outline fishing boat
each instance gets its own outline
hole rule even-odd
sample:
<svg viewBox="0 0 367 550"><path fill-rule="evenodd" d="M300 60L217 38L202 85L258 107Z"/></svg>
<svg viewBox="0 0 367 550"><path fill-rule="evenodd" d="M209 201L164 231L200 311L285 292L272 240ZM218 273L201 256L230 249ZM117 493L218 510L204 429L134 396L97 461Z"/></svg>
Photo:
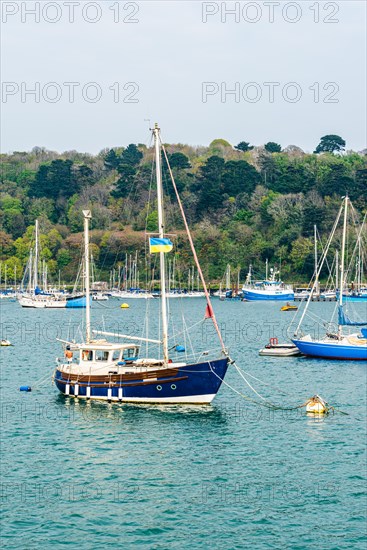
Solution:
<svg viewBox="0 0 367 550"><path fill-rule="evenodd" d="M345 309L344 298L344 290L347 286L346 275L349 270L346 267L346 253L348 218L348 208L351 203L347 195L343 200L326 247L322 260L318 268L318 275L319 275L326 257L329 248L335 234L336 229L344 211L343 233L342 240L342 253L340 271L340 283L341 289L337 307L338 327L336 332L330 328L322 338L314 338L309 334L303 335L301 331L302 324L309 307L315 287L315 283L313 284L310 295L295 332L292 341L304 355L312 357L318 357L330 359L367 361L367 328L362 328L360 332L344 332L347 330L354 330L358 327L362 327L367 326L367 320L352 320Z"/></svg>
<svg viewBox="0 0 367 550"><path fill-rule="evenodd" d="M250 266L246 281L242 289L243 299L245 301L275 301L273 300L282 301L294 301L294 292L291 285L285 285L277 276L281 274L276 268L270 268L270 275L268 278L268 263L266 260L266 275L264 280L252 281L252 266Z"/></svg>
<svg viewBox="0 0 367 550"><path fill-rule="evenodd" d="M149 236L149 249L151 254L159 254L161 295L160 304L160 338L137 337L104 331L97 332L91 329L91 324L89 300L89 222L92 214L87 210L83 211L84 219L84 274L87 299L85 313L85 332L84 341L77 343L61 340L65 351L65 357L58 360L54 376L54 382L62 394L78 398L106 400L112 402L154 403L165 404L177 403L200 404L209 404L215 397L222 383L230 362L211 303L210 298L200 266L182 205L169 163L167 154L160 137L160 130L157 123L152 131L154 140L157 193L158 221L159 232L157 236ZM220 350L213 352L207 351L185 356L185 362L179 358L179 354L185 351L185 347L169 343L166 289L165 255L171 251L173 244L165 233L161 165L162 151L166 161L191 248L206 297L206 308L203 323L212 322L218 335ZM160 351L157 358L140 355L140 342L145 342L146 351L149 343L155 345ZM123 339L124 343L107 341L105 336Z"/></svg>

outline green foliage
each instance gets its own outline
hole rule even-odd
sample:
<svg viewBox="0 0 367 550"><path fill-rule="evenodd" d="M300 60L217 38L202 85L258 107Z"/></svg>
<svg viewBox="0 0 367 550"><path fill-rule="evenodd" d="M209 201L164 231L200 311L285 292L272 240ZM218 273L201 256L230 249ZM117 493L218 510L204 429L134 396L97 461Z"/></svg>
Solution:
<svg viewBox="0 0 367 550"><path fill-rule="evenodd" d="M46 197L56 199L60 196L66 197L70 197L79 190L80 186L78 181L73 171L73 162L70 160L57 159L52 161L50 165L42 164L39 168L34 179L31 183L29 191L30 197Z"/></svg>
<svg viewBox="0 0 367 550"><path fill-rule="evenodd" d="M225 162L220 156L213 156L209 157L205 164L201 168L198 180L199 202L199 210L216 209L220 207L222 203L222 178Z"/></svg>
<svg viewBox="0 0 367 550"><path fill-rule="evenodd" d="M254 215L254 213L248 210L244 209L239 209L234 216L233 220L236 221L242 222L247 225L251 224L251 221Z"/></svg>
<svg viewBox="0 0 367 550"><path fill-rule="evenodd" d="M109 170L113 170L117 168L119 164L119 160L117 155L114 149L110 149L104 158L104 163L105 167Z"/></svg>
<svg viewBox="0 0 367 550"><path fill-rule="evenodd" d="M157 211L153 211L148 215L146 225L146 230L149 232L157 232L158 230L158 213Z"/></svg>
<svg viewBox="0 0 367 550"><path fill-rule="evenodd" d="M290 254L290 258L292 262L295 269L300 272L305 272L306 267L308 276L312 275L313 267L313 242L311 238L300 237L292 244L292 248Z"/></svg>
<svg viewBox="0 0 367 550"><path fill-rule="evenodd" d="M187 156L180 152L177 152L172 154L168 154L168 159L172 170L176 168L180 170L184 170L192 168L191 167L191 165Z"/></svg>
<svg viewBox="0 0 367 550"><path fill-rule="evenodd" d="M344 139L337 135L326 135L321 138L319 145L316 148L314 152L317 154L327 152L331 153L344 151L346 143Z"/></svg>
<svg viewBox="0 0 367 550"><path fill-rule="evenodd" d="M121 157L121 161L119 162L123 165L137 166L140 162L143 157L143 155L135 144L131 144L122 152Z"/></svg>
<svg viewBox="0 0 367 550"><path fill-rule="evenodd" d="M8 284L12 285L16 277L17 281L21 280L23 273L23 269L21 261L15 256L10 256L2 265L2 281L5 277L5 272L7 278Z"/></svg>
<svg viewBox="0 0 367 550"><path fill-rule="evenodd" d="M275 142L267 142L264 146L265 150L269 152L270 153L280 153L281 151L281 145L280 145Z"/></svg>
<svg viewBox="0 0 367 550"><path fill-rule="evenodd" d="M322 139L322 155L307 154L294 145L281 152L280 145L269 142L266 147L253 149L248 142L241 142L234 148L225 140L214 140L209 147L193 147L181 144L166 145L172 170L195 240L204 271L209 278L221 279L227 263L242 266L242 278L251 262L256 272L262 272L266 257L274 265L282 261L282 271L290 278L307 281L313 270L312 237L314 223L322 235L328 234L340 206L340 197L347 192L358 210L357 216L367 211L367 157L353 152L341 155L332 154L343 149L343 140ZM92 250L98 274L107 280L109 270L119 262L125 262L125 253L134 254L137 249L142 259L146 244L144 231L156 232L158 228L152 159L153 149L131 144L125 148L114 148L93 156L72 151L59 154L37 147L29 153L19 152L1 156L2 162L0 197L0 261L16 261L20 271L27 261L33 237L35 218L40 222L41 258L46 260L50 275L60 269L66 281L73 281L79 266L83 224L82 208L92 209ZM178 233L177 260L184 272L192 263L189 249L180 237L183 226L165 160L161 160L167 231ZM150 277L149 266L141 278ZM145 270L145 263L141 260L140 270Z"/></svg>
<svg viewBox="0 0 367 550"><path fill-rule="evenodd" d="M235 149L240 151L245 152L252 150L254 147L255 146L250 146L249 142L242 141L237 145L234 147Z"/></svg>
<svg viewBox="0 0 367 550"><path fill-rule="evenodd" d="M130 191L132 191L134 182L136 175L136 168L129 164L119 164L118 168L119 178L116 184L116 188L114 192L113 191L113 196L117 198L120 197L127 197Z"/></svg>
<svg viewBox="0 0 367 550"><path fill-rule="evenodd" d="M247 193L251 194L254 190L256 185L260 183L260 176L254 167L244 160L238 161L229 161L225 163L222 179L223 189L224 192L231 196L236 196L241 193Z"/></svg>
<svg viewBox="0 0 367 550"><path fill-rule="evenodd" d="M29 207L27 208L26 217L27 222L33 224L38 217L45 216L50 220L55 221L55 200L44 197L42 198L37 198L31 199L29 203Z"/></svg>
<svg viewBox="0 0 367 550"><path fill-rule="evenodd" d="M64 248L61 248L57 253L57 263L58 269L62 270L64 268L71 262L72 257L70 251Z"/></svg>

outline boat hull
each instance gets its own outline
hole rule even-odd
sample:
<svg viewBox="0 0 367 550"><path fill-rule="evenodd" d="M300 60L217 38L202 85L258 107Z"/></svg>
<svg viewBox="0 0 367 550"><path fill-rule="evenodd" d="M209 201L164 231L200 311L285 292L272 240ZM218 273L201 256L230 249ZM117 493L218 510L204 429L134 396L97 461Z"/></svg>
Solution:
<svg viewBox="0 0 367 550"><path fill-rule="evenodd" d="M243 299L247 301L294 301L294 293L287 291L265 291L247 290L243 289Z"/></svg>
<svg viewBox="0 0 367 550"><path fill-rule="evenodd" d="M272 346L266 347L259 351L259 356L263 356L282 357L297 356L301 353L297 346L287 345L276 345Z"/></svg>
<svg viewBox="0 0 367 550"><path fill-rule="evenodd" d="M71 380L66 372L56 369L54 380L57 387L61 393L73 397L119 402L174 404L209 404L215 397L222 383L228 367L228 357L207 362L179 367L172 374L172 368L158 370L156 378L147 378L147 373L142 372L136 373L135 380L128 380L121 376L115 376L110 382L106 381L106 377L81 377L77 380Z"/></svg>
<svg viewBox="0 0 367 550"><path fill-rule="evenodd" d="M84 296L77 296L79 297L74 297L67 299L66 304L66 308L86 308L86 297Z"/></svg>
<svg viewBox="0 0 367 550"><path fill-rule="evenodd" d="M335 343L307 341L296 339L292 339L293 343L295 344L302 354L310 357L343 360L354 360L367 361L367 345L354 346Z"/></svg>
<svg viewBox="0 0 367 550"><path fill-rule="evenodd" d="M57 308L57 309L66 307L66 302L65 300L45 299L36 298L20 297L18 300L20 305L25 308L49 309L53 309Z"/></svg>

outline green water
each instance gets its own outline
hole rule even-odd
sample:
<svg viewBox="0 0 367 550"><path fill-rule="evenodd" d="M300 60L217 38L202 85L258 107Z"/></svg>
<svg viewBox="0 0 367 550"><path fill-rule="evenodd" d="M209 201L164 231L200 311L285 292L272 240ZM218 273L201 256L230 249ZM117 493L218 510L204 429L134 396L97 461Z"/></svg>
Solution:
<svg viewBox="0 0 367 550"><path fill-rule="evenodd" d="M289 393L286 397L253 381L256 390L279 403L300 404L316 392L349 415L336 414L323 418L306 417L304 411L274 412L252 404L223 386L211 407L110 405L106 403L84 402L62 397L50 381L61 348L55 337L67 337L69 323L75 328L81 319L81 311L53 310L22 310L17 303L1 303L2 334L12 341L14 347L1 349L2 522L1 533L2 547L28 549L76 547L80 549L103 548L181 549L188 548L235 549L239 548L334 549L366 549L366 454L366 363L259 357L258 350L273 336L281 337L292 314L280 312L279 304L247 303L214 301L214 305L226 342L239 366L259 378ZM145 301L133 301L129 310L120 310L117 301L111 300L104 305L93 305L93 319L100 325L141 333L146 305ZM172 311L180 317L183 306L190 322L197 322L204 314L204 300L197 299L172 303ZM209 349L215 341L212 330L196 325L193 342ZM225 379L231 386L253 398L257 399L231 366ZM310 307L327 319L334 306L329 303L315 303ZM156 325L154 313L158 306L156 302L149 305L152 331ZM18 392L21 384L33 385L32 393ZM49 380L37 388L37 381L49 374Z"/></svg>

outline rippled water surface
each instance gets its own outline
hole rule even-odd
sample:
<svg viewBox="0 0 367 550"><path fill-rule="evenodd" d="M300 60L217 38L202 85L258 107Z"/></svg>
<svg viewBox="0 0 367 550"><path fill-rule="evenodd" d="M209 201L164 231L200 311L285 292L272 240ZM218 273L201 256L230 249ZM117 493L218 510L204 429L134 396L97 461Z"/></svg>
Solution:
<svg viewBox="0 0 367 550"><path fill-rule="evenodd" d="M275 359L258 356L258 351L272 335L282 338L292 314L280 312L280 305L215 301L214 305L228 346L240 367L271 385L271 389L251 379L255 389L278 403L299 405L316 392L349 415L336 414L323 418L308 418L303 411L273 411L257 406L223 385L211 407L111 405L104 403L78 401L60 396L50 380L61 348L55 337L67 337L70 323L74 328L83 316L80 311L22 310L17 303L0 303L3 334L13 342L14 347L0 349L2 413L2 489L3 511L1 534L3 547L26 549L76 547L80 549L135 547L145 549L205 548L222 549L253 548L325 549L365 549L366 471L366 363L329 361L292 358ZM111 300L103 305L93 305L93 318L100 326L113 327L118 321L120 330L141 330L147 303L136 299L129 310L121 310L117 301ZM184 307L190 323L199 321L205 310L203 299L195 299L172 304L172 310L179 318ZM259 399L231 367L225 379L230 385L248 397ZM205 348L213 348L214 336L212 330L197 324L192 339ZM335 304L311 304L312 309L327 319ZM150 324L153 331L158 303L150 304ZM18 392L21 384L33 385L32 393ZM366 314L366 305L359 304L360 312Z"/></svg>

